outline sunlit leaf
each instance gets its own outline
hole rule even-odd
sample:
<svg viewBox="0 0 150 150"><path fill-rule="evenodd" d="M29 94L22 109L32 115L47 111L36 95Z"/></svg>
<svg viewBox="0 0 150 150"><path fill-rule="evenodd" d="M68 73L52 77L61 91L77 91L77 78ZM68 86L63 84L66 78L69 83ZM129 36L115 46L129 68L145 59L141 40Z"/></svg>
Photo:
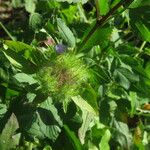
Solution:
<svg viewBox="0 0 150 150"><path fill-rule="evenodd" d="M109 10L109 0L98 0L99 7L100 15L105 15Z"/></svg>
<svg viewBox="0 0 150 150"><path fill-rule="evenodd" d="M35 2L36 4L36 0L25 0L25 7L26 11L28 11L30 13L34 13L36 6Z"/></svg>
<svg viewBox="0 0 150 150"><path fill-rule="evenodd" d="M77 106L82 110L86 110L88 112L94 115L96 115L96 113L94 109L90 106L91 105L87 103L82 97L78 96L74 97L72 97L72 99Z"/></svg>
<svg viewBox="0 0 150 150"><path fill-rule="evenodd" d="M37 83L37 81L30 75L28 75L24 73L19 73L14 76L14 77L18 82L23 83L27 83L31 85L32 84Z"/></svg>
<svg viewBox="0 0 150 150"><path fill-rule="evenodd" d="M100 150L110 150L110 148L109 143L108 143L111 137L111 134L109 130L107 129L102 137L101 141L99 145Z"/></svg>

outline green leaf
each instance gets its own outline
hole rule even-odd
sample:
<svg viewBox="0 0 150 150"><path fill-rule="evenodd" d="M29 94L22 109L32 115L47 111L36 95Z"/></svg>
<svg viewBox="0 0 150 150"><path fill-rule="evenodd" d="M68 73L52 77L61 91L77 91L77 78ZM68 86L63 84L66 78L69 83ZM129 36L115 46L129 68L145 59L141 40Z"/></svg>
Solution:
<svg viewBox="0 0 150 150"><path fill-rule="evenodd" d="M102 137L101 141L99 145L100 150L110 150L110 148L109 143L108 143L111 137L111 134L109 130L107 129Z"/></svg>
<svg viewBox="0 0 150 150"><path fill-rule="evenodd" d="M5 40L5 43L8 47L9 48L14 51L16 52L20 52L23 51L21 52L32 51L33 50L32 46L29 45L25 43L18 41Z"/></svg>
<svg viewBox="0 0 150 150"><path fill-rule="evenodd" d="M47 100L40 104L40 108L46 109L50 111L54 117L56 121L57 121L60 126L62 126L63 125L60 117L58 114L58 111L54 105L51 98L49 97L48 96ZM51 107L50 108L50 106L51 106Z"/></svg>
<svg viewBox="0 0 150 150"><path fill-rule="evenodd" d="M91 105L88 104L84 99L79 96L75 96L77 97L72 97L72 99L77 106L82 110L82 116L83 122L81 128L79 128L79 132L78 130L80 140L83 145L84 143L85 136L90 124L92 121L94 117L97 113L97 109L96 112Z"/></svg>
<svg viewBox="0 0 150 150"><path fill-rule="evenodd" d="M0 66L0 80L6 82L8 82L9 78L8 72L2 68Z"/></svg>
<svg viewBox="0 0 150 150"><path fill-rule="evenodd" d="M131 111L130 114L132 118L136 112L137 105L138 99L137 98L137 94L134 92L130 92L129 94L129 98L131 105Z"/></svg>
<svg viewBox="0 0 150 150"><path fill-rule="evenodd" d="M66 125L63 126L66 136L67 134L68 139L72 145L74 149L75 150L82 150L82 146L79 140L76 136L74 132L70 130L68 126Z"/></svg>
<svg viewBox="0 0 150 150"><path fill-rule="evenodd" d="M36 31L37 30L41 27L42 21L42 16L38 13L31 13L29 19L29 27L32 29Z"/></svg>
<svg viewBox="0 0 150 150"><path fill-rule="evenodd" d="M145 41L150 41L150 21L149 23L148 18L150 18L150 11L149 13L150 6L141 6L143 7L134 8L130 9L129 14L130 15L131 25L132 27L139 36Z"/></svg>
<svg viewBox="0 0 150 150"><path fill-rule="evenodd" d="M109 0L98 0L99 7L100 15L105 15L109 10Z"/></svg>
<svg viewBox="0 0 150 150"><path fill-rule="evenodd" d="M5 43L8 47L10 49L16 52L21 54L27 59L31 59L31 54L33 51L33 50L32 46L29 45L25 43L18 41L14 41L6 40Z"/></svg>
<svg viewBox="0 0 150 150"><path fill-rule="evenodd" d="M36 94L32 93L29 92L29 94L28 92L26 96L29 102L33 102L33 101L36 96Z"/></svg>
<svg viewBox="0 0 150 150"><path fill-rule="evenodd" d="M70 47L74 47L76 42L75 38L72 32L66 25L63 20L62 20L59 18L57 18L57 24L60 36L67 42Z"/></svg>
<svg viewBox="0 0 150 150"><path fill-rule="evenodd" d="M69 25L70 24L74 21L75 17L74 17L76 14L78 10L76 5L70 5L69 8L65 9L62 10L62 13L66 19L66 21ZM73 15L70 15L71 14Z"/></svg>
<svg viewBox="0 0 150 150"><path fill-rule="evenodd" d="M3 51L3 52L6 57L10 62L11 64L18 68L22 68L22 65L14 59L8 55Z"/></svg>
<svg viewBox="0 0 150 150"><path fill-rule="evenodd" d="M93 143L89 142L88 141L88 145L89 149L87 150L99 150Z"/></svg>
<svg viewBox="0 0 150 150"><path fill-rule="evenodd" d="M129 89L130 85L130 82L123 73L122 75L122 72L121 72L117 69L114 71L114 75L116 82L126 89Z"/></svg>
<svg viewBox="0 0 150 150"><path fill-rule="evenodd" d="M22 7L23 3L22 5L22 0L12 0L12 5L15 9L16 8Z"/></svg>
<svg viewBox="0 0 150 150"><path fill-rule="evenodd" d="M86 111L82 111L82 117L83 121L82 125L79 129L78 133L81 143L84 144L85 140L86 133L89 128L89 126L91 123L94 117L94 115L90 113L85 110Z"/></svg>
<svg viewBox="0 0 150 150"><path fill-rule="evenodd" d="M72 99L77 106L82 110L85 110L90 113L94 115L96 115L96 113L94 109L90 106L91 105L87 103L83 98L79 96L74 96L76 97L72 97Z"/></svg>
<svg viewBox="0 0 150 150"><path fill-rule="evenodd" d="M35 72L35 71L37 68L33 62L32 63L31 53L33 53L32 50L33 50L32 47L26 44L21 42L7 41L6 42L7 47L8 45L8 49L2 51L6 57L10 62L12 65L24 71L24 72L31 73Z"/></svg>
<svg viewBox="0 0 150 150"><path fill-rule="evenodd" d="M82 3L83 4L87 2L89 0L55 0L58 2L62 2L75 3Z"/></svg>
<svg viewBox="0 0 150 150"><path fill-rule="evenodd" d="M40 104L37 111L36 112L35 118L36 119L32 120L32 124L30 128L27 131L31 137L31 134L33 137L36 136L41 139L47 138L53 141L55 141L59 135L61 131L62 123L62 121L58 114L58 112L54 105L53 104L51 98L48 97L45 101Z"/></svg>
<svg viewBox="0 0 150 150"><path fill-rule="evenodd" d="M139 76L128 69L124 68L118 68L117 70L122 73L125 77L131 81L136 82L140 81L139 80Z"/></svg>
<svg viewBox="0 0 150 150"><path fill-rule="evenodd" d="M14 76L14 77L18 82L23 83L28 83L29 85L37 83L37 79L36 81L31 75L28 75L24 73L19 73Z"/></svg>
<svg viewBox="0 0 150 150"><path fill-rule="evenodd" d="M122 148L126 149L130 149L131 144L132 140L132 137L129 131L128 125L122 122L117 121L114 119L113 123L114 131L113 136L114 134L115 141L116 139L118 143L119 141L119 145L120 144Z"/></svg>
<svg viewBox="0 0 150 150"><path fill-rule="evenodd" d="M51 146L47 145L48 146L45 146L43 150L52 150Z"/></svg>
<svg viewBox="0 0 150 150"><path fill-rule="evenodd" d="M96 113L97 111L97 115L99 110L99 109L97 101L97 96L98 98L97 93L93 88L91 88L93 87L88 84L86 84L86 87L83 94L83 98L86 99L86 100L92 107L95 111Z"/></svg>
<svg viewBox="0 0 150 150"><path fill-rule="evenodd" d="M0 136L0 149L3 150L11 150L9 149L14 148L18 143L19 145L19 141L18 138L20 138L20 136L19 136L14 135L16 130L19 128L18 122L16 116L13 114L12 114L5 126L3 130L1 135ZM14 137L16 136L16 138Z"/></svg>
<svg viewBox="0 0 150 150"><path fill-rule="evenodd" d="M25 7L26 11L30 13L34 13L34 12L36 8L36 4L37 0L25 0Z"/></svg>
<svg viewBox="0 0 150 150"><path fill-rule="evenodd" d="M1 117L2 116L6 113L7 109L6 105L2 104L0 104L0 119Z"/></svg>
<svg viewBox="0 0 150 150"><path fill-rule="evenodd" d="M93 35L88 35L91 37L87 37L87 36L90 32L91 30L95 25L95 23L93 23L87 30L85 33L85 34L82 40L81 41L81 45L79 47L79 51L84 51L88 52L93 46L97 45L101 45L103 44L104 46L104 42L106 42L110 39L110 35L111 35L113 30L112 29L111 27L106 27L106 26L101 28L101 27L96 29L96 30L92 32L94 33L90 33ZM87 43L84 43L85 42Z"/></svg>
<svg viewBox="0 0 150 150"><path fill-rule="evenodd" d="M131 4L129 8L135 8L147 5L150 5L150 0L134 0Z"/></svg>

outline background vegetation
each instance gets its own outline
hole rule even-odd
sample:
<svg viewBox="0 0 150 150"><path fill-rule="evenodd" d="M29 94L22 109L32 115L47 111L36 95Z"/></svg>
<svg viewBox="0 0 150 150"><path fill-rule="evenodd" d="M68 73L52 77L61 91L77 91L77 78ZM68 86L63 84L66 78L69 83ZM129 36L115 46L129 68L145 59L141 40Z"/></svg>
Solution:
<svg viewBox="0 0 150 150"><path fill-rule="evenodd" d="M87 150L149 150L150 146L150 63L150 0L50 0L1 0L0 3L0 150Z"/></svg>

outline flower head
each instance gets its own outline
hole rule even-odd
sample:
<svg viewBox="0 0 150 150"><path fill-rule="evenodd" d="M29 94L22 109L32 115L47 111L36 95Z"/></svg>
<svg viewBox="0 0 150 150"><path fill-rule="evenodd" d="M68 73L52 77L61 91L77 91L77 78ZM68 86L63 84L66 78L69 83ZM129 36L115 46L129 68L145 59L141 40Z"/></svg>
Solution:
<svg viewBox="0 0 150 150"><path fill-rule="evenodd" d="M55 47L56 52L62 54L60 53L64 53L66 50L67 48L68 47L62 44L57 44Z"/></svg>
<svg viewBox="0 0 150 150"><path fill-rule="evenodd" d="M89 77L89 71L83 61L75 55L70 53L63 53L62 55L58 55L49 66L45 67L42 68L37 74L37 78L39 81L42 91L49 94L55 99L59 101L63 101L65 100L67 104L69 102L72 96L75 96L79 94L83 84L81 83L87 82L87 81Z"/></svg>

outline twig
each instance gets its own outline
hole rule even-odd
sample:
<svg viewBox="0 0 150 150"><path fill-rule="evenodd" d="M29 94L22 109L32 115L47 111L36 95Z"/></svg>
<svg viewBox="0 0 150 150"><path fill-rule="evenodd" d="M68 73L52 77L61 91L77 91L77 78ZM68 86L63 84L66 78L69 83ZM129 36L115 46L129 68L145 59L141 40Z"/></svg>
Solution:
<svg viewBox="0 0 150 150"><path fill-rule="evenodd" d="M143 41L143 42L140 48L139 47L139 52L134 56L137 57L143 52L143 48L144 48L147 42L145 41Z"/></svg>
<svg viewBox="0 0 150 150"><path fill-rule="evenodd" d="M141 46L139 50L139 52L142 52L143 49L146 44L146 41L144 41Z"/></svg>
<svg viewBox="0 0 150 150"><path fill-rule="evenodd" d="M2 23L1 21L0 24L0 25L10 38L11 40L15 41L15 39L6 28Z"/></svg>

